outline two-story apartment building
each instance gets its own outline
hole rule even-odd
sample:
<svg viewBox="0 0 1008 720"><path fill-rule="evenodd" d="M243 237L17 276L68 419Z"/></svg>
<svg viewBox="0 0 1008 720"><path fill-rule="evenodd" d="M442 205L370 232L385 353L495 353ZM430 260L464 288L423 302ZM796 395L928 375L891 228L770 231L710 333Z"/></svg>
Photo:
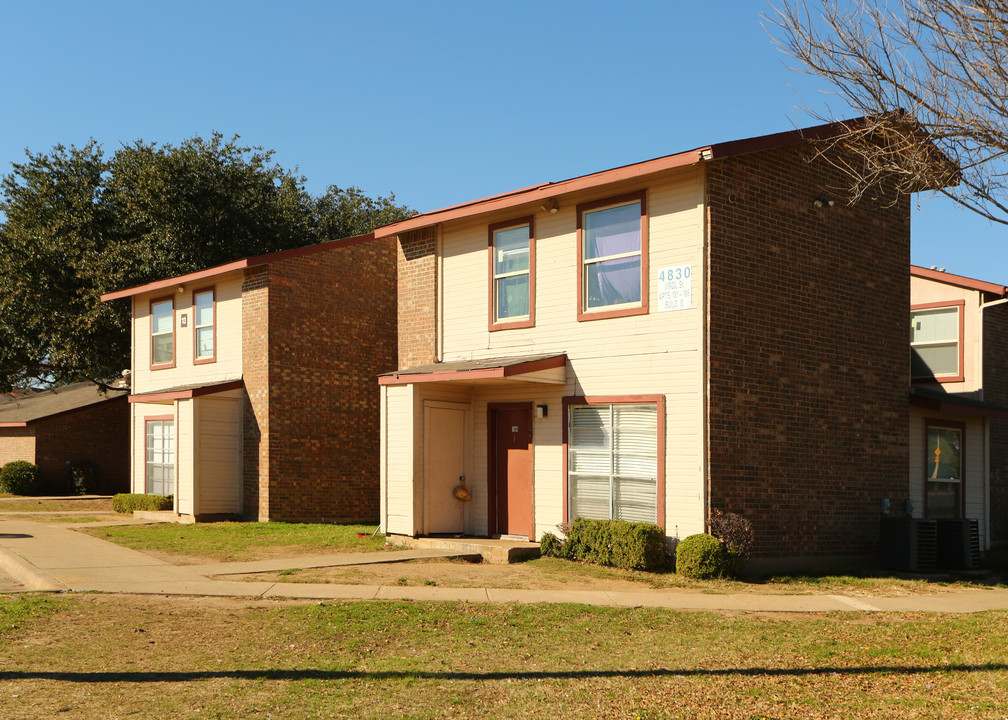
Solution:
<svg viewBox="0 0 1008 720"><path fill-rule="evenodd" d="M173 495L177 514L195 517L241 515L262 520L333 521L375 519L378 513L378 407L374 384L377 374L396 365L395 258L393 246L369 235L246 259L104 295L106 302L128 297L132 306L131 491Z"/></svg>
<svg viewBox="0 0 1008 720"><path fill-rule="evenodd" d="M829 161L812 159L808 141L836 132L830 125L694 149L561 182L548 183L431 212L376 230L376 238L395 237L398 249L399 370L381 377L381 524L388 534L510 535L535 539L577 516L657 521L671 538L702 532L711 507L740 512L754 523L757 553L763 558L807 563L875 551L882 500L903 503L907 495L908 417L907 311L910 222L907 198L877 198L849 205L832 195L843 181Z"/></svg>
<svg viewBox="0 0 1008 720"><path fill-rule="evenodd" d="M1008 300L1005 286L947 273L942 270L911 266L911 381L909 491L914 517L941 519L977 519L981 549L1008 540L1008 329Z"/></svg>

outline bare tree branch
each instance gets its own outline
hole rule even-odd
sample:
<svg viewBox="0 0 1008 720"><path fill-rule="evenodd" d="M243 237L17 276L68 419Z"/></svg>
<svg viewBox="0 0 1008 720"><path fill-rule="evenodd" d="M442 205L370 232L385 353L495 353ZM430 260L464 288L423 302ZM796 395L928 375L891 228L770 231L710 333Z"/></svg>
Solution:
<svg viewBox="0 0 1008 720"><path fill-rule="evenodd" d="M839 135L819 142L817 152L845 172L851 183L845 189L852 202L864 196L883 197L894 188L899 194L934 189L994 222L1008 224L1008 4L1003 0L895 0L895 11L883 0L822 0L821 4L800 0L784 0L768 20L777 30L775 41L782 50L800 62L798 70L826 78L860 118L857 122L841 122L831 113L805 109L823 122L838 122L844 129Z"/></svg>

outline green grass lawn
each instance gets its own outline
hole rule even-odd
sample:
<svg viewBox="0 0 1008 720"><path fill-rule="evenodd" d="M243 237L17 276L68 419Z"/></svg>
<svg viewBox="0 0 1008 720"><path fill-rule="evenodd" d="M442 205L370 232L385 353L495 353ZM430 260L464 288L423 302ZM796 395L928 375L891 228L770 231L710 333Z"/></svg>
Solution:
<svg viewBox="0 0 1008 720"><path fill-rule="evenodd" d="M301 604L176 598L85 595L0 600L0 716L11 719L47 717L317 718L647 718L1004 718L1008 713L1008 612L958 615L841 613L793 616L582 607L573 605L476 605L460 603L363 602Z"/></svg>
<svg viewBox="0 0 1008 720"><path fill-rule="evenodd" d="M376 526L267 522L218 522L189 525L165 523L81 529L81 531L137 550L154 550L174 555L212 559L222 561L242 561L268 558L283 554L298 555L321 553L379 551L385 548L383 534L370 538ZM357 537L357 533L365 533L366 537Z"/></svg>

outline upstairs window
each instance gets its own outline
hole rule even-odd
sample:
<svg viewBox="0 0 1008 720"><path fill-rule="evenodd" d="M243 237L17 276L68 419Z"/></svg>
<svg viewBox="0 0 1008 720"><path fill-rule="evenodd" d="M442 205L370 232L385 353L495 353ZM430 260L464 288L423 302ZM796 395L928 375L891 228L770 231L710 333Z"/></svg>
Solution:
<svg viewBox="0 0 1008 720"><path fill-rule="evenodd" d="M578 205L579 296L579 320L647 313L647 222L644 192L631 195Z"/></svg>
<svg viewBox="0 0 1008 720"><path fill-rule="evenodd" d="M215 358L215 294L214 289L195 292L193 296L194 328L194 360L196 364L213 362Z"/></svg>
<svg viewBox="0 0 1008 720"><path fill-rule="evenodd" d="M962 342L964 301L953 305L938 305L934 304L915 306L911 309L911 377L916 380L963 381L963 357Z"/></svg>
<svg viewBox="0 0 1008 720"><path fill-rule="evenodd" d="M151 340L151 368L173 367L175 363L174 324L174 302L173 298L151 301L150 308Z"/></svg>
<svg viewBox="0 0 1008 720"><path fill-rule="evenodd" d="M490 330L526 327L534 326L534 296L535 250L532 217L491 225L489 229L490 273Z"/></svg>

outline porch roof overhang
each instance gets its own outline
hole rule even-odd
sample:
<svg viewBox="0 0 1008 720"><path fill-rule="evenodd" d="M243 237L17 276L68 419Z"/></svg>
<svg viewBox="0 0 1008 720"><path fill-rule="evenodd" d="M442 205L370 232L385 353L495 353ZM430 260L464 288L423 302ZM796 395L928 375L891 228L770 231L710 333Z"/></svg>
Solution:
<svg viewBox="0 0 1008 720"><path fill-rule="evenodd" d="M401 385L430 382L451 382L467 384L487 384L511 382L541 383L559 385L566 384L566 354L551 354L505 358L490 358L452 362L445 362L405 369L379 376L379 385Z"/></svg>
<svg viewBox="0 0 1008 720"><path fill-rule="evenodd" d="M939 391L922 388L912 388L910 392L910 404L932 411L963 415L1008 419L1008 407L1001 406L968 397L946 394Z"/></svg>
<svg viewBox="0 0 1008 720"><path fill-rule="evenodd" d="M130 403L172 404L175 400L188 399L243 388L243 380L238 380L221 382L209 384L201 384L181 386L145 393L131 394L128 399Z"/></svg>

